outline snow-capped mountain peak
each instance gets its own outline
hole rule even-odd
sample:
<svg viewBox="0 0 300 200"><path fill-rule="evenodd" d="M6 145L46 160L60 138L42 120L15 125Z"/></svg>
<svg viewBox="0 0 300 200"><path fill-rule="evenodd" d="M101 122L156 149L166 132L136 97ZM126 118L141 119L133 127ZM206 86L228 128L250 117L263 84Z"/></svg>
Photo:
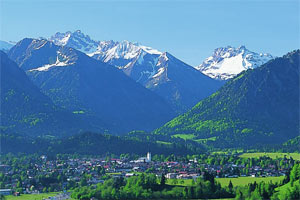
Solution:
<svg viewBox="0 0 300 200"><path fill-rule="evenodd" d="M145 51L146 53L153 54L162 54L159 51L150 47L144 46L137 43L133 43L125 40L121 42L116 42L111 40L109 41L101 41L99 45L96 52L90 54L88 55L97 59L102 60L105 62L110 62L110 60L115 59L122 59L129 60L133 59L137 56L138 56L140 51Z"/></svg>
<svg viewBox="0 0 300 200"><path fill-rule="evenodd" d="M106 54L107 55L104 61L107 62L111 59L115 58L118 59L118 58L131 59L137 56L141 48L133 43L129 42L125 40L126 41L118 42L117 42L115 46L107 51Z"/></svg>
<svg viewBox="0 0 300 200"><path fill-rule="evenodd" d="M58 32L53 36L49 39L49 40L55 43L56 45L63 46L67 44L69 40L72 33L69 31L65 33L62 33Z"/></svg>
<svg viewBox="0 0 300 200"><path fill-rule="evenodd" d="M209 57L201 64L195 68L208 76L215 79L222 80L226 80L231 78L243 71L248 69L252 69L257 67L267 62L273 58L273 56L269 54L265 53L256 53L249 50L243 45L236 48L231 46L223 47L218 48L214 50L213 55Z"/></svg>
<svg viewBox="0 0 300 200"><path fill-rule="evenodd" d="M73 32L73 33L69 31L64 33L57 32L56 34L49 38L49 40L60 46L68 46L83 52L92 57L105 62L110 63L112 59L121 59L130 61L140 55L140 51L144 51L148 54L152 54L159 55L163 53L153 48L136 43L130 42L126 40L119 42L111 40L105 41L97 41L93 40L87 35L86 35L79 30ZM127 65L127 62L123 67Z"/></svg>
<svg viewBox="0 0 300 200"><path fill-rule="evenodd" d="M65 33L57 33L49 39L57 45L71 47L80 51L95 59L96 59L114 66L124 71L124 73L141 83L151 78L158 73L158 69L163 66L161 64L166 62L163 58L167 59L167 55L153 48L146 46L142 45L138 43L125 40L119 42L111 40L105 41L98 41L92 40L89 36L84 34L80 30L73 32L73 33L69 31ZM162 58L161 55L165 55Z"/></svg>
<svg viewBox="0 0 300 200"><path fill-rule="evenodd" d="M163 53L159 51L150 47L145 46L141 45L140 44L140 48L146 52L150 54L155 54L159 55Z"/></svg>
<svg viewBox="0 0 300 200"><path fill-rule="evenodd" d="M73 33L69 31L64 33L57 32L54 36L50 37L49 40L50 41L54 42L57 45L62 46L66 46L71 47L78 50L83 52L87 54L90 53L94 52L96 51L99 44L99 42L93 40L87 35L86 35L79 30L75 31Z"/></svg>

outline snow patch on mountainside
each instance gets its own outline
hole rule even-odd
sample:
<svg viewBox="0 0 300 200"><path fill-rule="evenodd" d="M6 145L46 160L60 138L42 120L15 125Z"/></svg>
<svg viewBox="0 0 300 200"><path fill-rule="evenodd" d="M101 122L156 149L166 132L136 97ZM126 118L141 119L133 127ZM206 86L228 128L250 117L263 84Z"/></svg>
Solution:
<svg viewBox="0 0 300 200"><path fill-rule="evenodd" d="M45 46L48 42L47 40L33 40L32 44L35 45L36 43L37 46L33 49L37 50L40 49Z"/></svg>
<svg viewBox="0 0 300 200"><path fill-rule="evenodd" d="M164 53L159 57L158 61L157 66L165 66L168 60L169 60L167 56L167 53L166 52Z"/></svg>
<svg viewBox="0 0 300 200"><path fill-rule="evenodd" d="M159 68L157 73L156 74L152 76L152 78L156 78L163 74L163 73L165 70L165 68Z"/></svg>
<svg viewBox="0 0 300 200"><path fill-rule="evenodd" d="M274 58L272 55L265 53L256 53L249 50L244 46L239 46L241 47L236 48L229 46L215 49L213 55L209 57L201 64L195 68L208 76L215 79L222 80L226 80L232 78L236 75L245 70L250 69L256 68Z"/></svg>
<svg viewBox="0 0 300 200"><path fill-rule="evenodd" d="M72 59L69 59L68 56L67 56L63 54L59 51L56 53L58 54L56 58L56 62L52 64L47 64L37 68L29 70L30 71L47 71L51 68L54 67L63 67L73 65L75 64L74 59L72 62Z"/></svg>
<svg viewBox="0 0 300 200"><path fill-rule="evenodd" d="M150 54L158 54L159 55L163 53L159 51L150 47L144 46L140 46L140 48L141 48L145 51Z"/></svg>
<svg viewBox="0 0 300 200"><path fill-rule="evenodd" d="M145 53L143 52L141 52L139 57L138 58L137 63L141 65L141 63L142 65L144 61L144 57Z"/></svg>

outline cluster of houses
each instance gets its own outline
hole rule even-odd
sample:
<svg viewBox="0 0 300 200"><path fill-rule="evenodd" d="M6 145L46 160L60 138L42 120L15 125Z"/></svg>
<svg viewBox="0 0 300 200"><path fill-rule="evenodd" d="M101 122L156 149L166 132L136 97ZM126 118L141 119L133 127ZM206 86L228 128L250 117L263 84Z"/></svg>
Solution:
<svg viewBox="0 0 300 200"><path fill-rule="evenodd" d="M232 163L228 163L223 165L211 165L199 162L195 159L183 162L177 161L154 161L150 158L152 153L148 152L146 157L142 157L136 160L122 159L116 159L112 158L108 160L104 158L88 158L76 159L70 158L63 160L48 160L46 156L41 157L42 161L35 163L33 168L27 169L26 174L26 179L21 182L25 193L38 192L44 191L42 185L33 189L32 188L32 182L40 181L35 177L46 176L54 173L63 175L68 178L61 184L63 188L60 190L64 190L68 182L72 181L76 183L79 183L84 175L89 175L87 182L88 185L102 183L106 177L124 177L124 178L144 173L154 173L159 177L163 175L169 179L194 179L198 177L203 176L205 171L214 174L216 178L223 177L228 177L228 178L244 176L281 176L287 173L288 169L278 169L274 166L263 167L255 166L248 168L247 174L243 174L245 167L244 165L236 165ZM13 177L14 173L15 173L9 165L0 165L0 171L6 176ZM4 182L4 189L10 189L14 190L17 186L18 179L11 179L11 182ZM8 190L2 190L2 193L7 194ZM103 171L99 172L99 168Z"/></svg>

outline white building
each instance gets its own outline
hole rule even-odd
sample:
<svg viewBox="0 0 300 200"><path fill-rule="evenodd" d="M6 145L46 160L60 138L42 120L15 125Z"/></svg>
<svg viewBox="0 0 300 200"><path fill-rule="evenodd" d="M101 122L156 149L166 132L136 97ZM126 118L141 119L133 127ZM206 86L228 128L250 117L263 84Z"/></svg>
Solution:
<svg viewBox="0 0 300 200"><path fill-rule="evenodd" d="M143 163L147 162L145 163L151 162L151 154L149 151L147 154L147 157L141 157L137 160L133 162L139 163Z"/></svg>
<svg viewBox="0 0 300 200"><path fill-rule="evenodd" d="M168 179L176 179L177 177L177 173L167 173L165 177Z"/></svg>
<svg viewBox="0 0 300 200"><path fill-rule="evenodd" d="M0 189L0 195L8 195L12 194L12 190L10 189Z"/></svg>
<svg viewBox="0 0 300 200"><path fill-rule="evenodd" d="M151 153L149 151L147 154L147 158L148 162L151 162Z"/></svg>

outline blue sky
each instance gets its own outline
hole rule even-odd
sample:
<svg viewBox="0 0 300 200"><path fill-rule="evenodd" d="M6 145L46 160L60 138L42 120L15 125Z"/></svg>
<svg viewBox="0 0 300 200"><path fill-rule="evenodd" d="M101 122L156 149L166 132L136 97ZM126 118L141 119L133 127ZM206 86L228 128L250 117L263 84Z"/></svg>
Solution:
<svg viewBox="0 0 300 200"><path fill-rule="evenodd" d="M88 0L84 1L72 0L37 0L0 0L0 6L1 40L10 41L18 41L25 37L48 37L57 32L74 31L79 29L86 34L97 40L126 40L140 43L163 51L167 51L190 65L198 65L218 47L230 45L234 46L245 45L248 49L258 52L265 52L280 56L292 50L299 48L300 44L299 39L300 9L298 0L268 0L264 1L258 0L247 1L229 0L205 0L193 1L189 0L175 1L159 0L104 1Z"/></svg>

